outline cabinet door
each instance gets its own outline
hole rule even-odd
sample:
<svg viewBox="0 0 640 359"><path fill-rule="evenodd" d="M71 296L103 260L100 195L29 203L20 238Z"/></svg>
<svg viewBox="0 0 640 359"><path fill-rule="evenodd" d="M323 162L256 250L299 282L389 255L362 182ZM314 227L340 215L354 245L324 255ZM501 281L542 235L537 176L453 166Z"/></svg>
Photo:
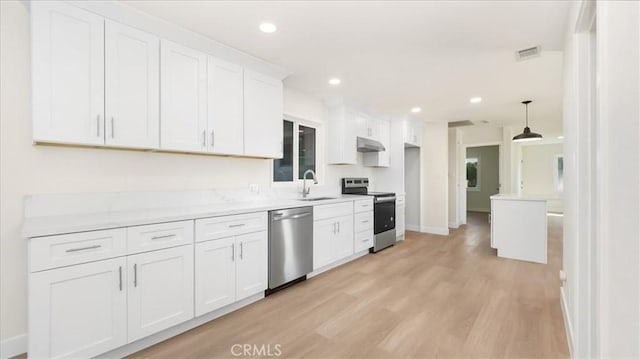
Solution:
<svg viewBox="0 0 640 359"><path fill-rule="evenodd" d="M337 232L333 239L333 245L332 243L333 253L332 260L335 261L339 260L354 254L354 238L353 215L343 216L335 219L337 223Z"/></svg>
<svg viewBox="0 0 640 359"><path fill-rule="evenodd" d="M267 261L268 255L268 250L267 246L268 236L267 231L241 235L236 238L236 261L237 279L236 300L240 300L267 289L268 279L268 265Z"/></svg>
<svg viewBox="0 0 640 359"><path fill-rule="evenodd" d="M128 272L128 341L132 342L190 319L194 318L193 303L193 245L178 247L134 255L127 258Z"/></svg>
<svg viewBox="0 0 640 359"><path fill-rule="evenodd" d="M245 71L244 76L244 154L248 156L278 158L283 158L283 88L282 81L249 71Z"/></svg>
<svg viewBox="0 0 640 359"><path fill-rule="evenodd" d="M370 138L371 136L371 130L369 126L369 120L367 116L361 113L355 113L354 117L355 119L355 123L356 137Z"/></svg>
<svg viewBox="0 0 640 359"><path fill-rule="evenodd" d="M337 232L337 221L333 218L318 221L314 221L314 225L313 229L314 233L313 242L313 266L314 270L320 268L333 262L333 251L332 249L334 238Z"/></svg>
<svg viewBox="0 0 640 359"><path fill-rule="evenodd" d="M235 301L236 289L235 237L209 241L196 244L195 257L195 315L199 316L232 303Z"/></svg>
<svg viewBox="0 0 640 359"><path fill-rule="evenodd" d="M161 137L160 145L162 149L196 152L205 152L207 148L206 120L207 104L206 88L207 84L207 56L199 51L170 42L162 39L161 46Z"/></svg>
<svg viewBox="0 0 640 359"><path fill-rule="evenodd" d="M158 148L159 144L159 39L151 34L111 21L107 20L105 29L106 105L105 109L106 121L106 144L113 146L119 146L133 148Z"/></svg>
<svg viewBox="0 0 640 359"><path fill-rule="evenodd" d="M222 61L209 56L208 61L208 109L209 151L214 153L223 154L242 155L244 147L243 124L243 67Z"/></svg>
<svg viewBox="0 0 640 359"><path fill-rule="evenodd" d="M104 144L104 18L61 2L36 1L31 4L33 107L33 136L35 141L93 145Z"/></svg>
<svg viewBox="0 0 640 359"><path fill-rule="evenodd" d="M117 258L33 273L29 278L29 357L40 358L63 357L93 357L126 344L126 329L127 301L125 280L126 276L126 259Z"/></svg>

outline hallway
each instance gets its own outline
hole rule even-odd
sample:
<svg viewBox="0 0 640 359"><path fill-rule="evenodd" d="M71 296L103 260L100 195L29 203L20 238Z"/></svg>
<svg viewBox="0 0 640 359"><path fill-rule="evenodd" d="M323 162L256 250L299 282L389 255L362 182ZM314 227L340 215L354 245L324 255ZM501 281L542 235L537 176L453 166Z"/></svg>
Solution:
<svg viewBox="0 0 640 359"><path fill-rule="evenodd" d="M489 245L489 227L485 214L469 213L469 224L453 231L449 237L407 232L407 240L375 255L366 256L269 297L252 305L138 353L133 357L152 358L176 358L232 357L231 348L234 344L270 345L281 344L282 357L494 357L569 357L560 304L558 275L562 254L562 217L549 217L549 265L544 265L497 258Z"/></svg>

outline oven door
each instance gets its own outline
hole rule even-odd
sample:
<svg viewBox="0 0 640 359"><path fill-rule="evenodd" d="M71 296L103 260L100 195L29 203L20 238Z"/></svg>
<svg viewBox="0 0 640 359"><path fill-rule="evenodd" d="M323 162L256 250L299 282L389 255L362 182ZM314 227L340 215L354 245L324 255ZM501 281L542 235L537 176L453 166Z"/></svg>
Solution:
<svg viewBox="0 0 640 359"><path fill-rule="evenodd" d="M378 234L390 230L395 229L395 196L390 198L382 198L374 200L374 234Z"/></svg>

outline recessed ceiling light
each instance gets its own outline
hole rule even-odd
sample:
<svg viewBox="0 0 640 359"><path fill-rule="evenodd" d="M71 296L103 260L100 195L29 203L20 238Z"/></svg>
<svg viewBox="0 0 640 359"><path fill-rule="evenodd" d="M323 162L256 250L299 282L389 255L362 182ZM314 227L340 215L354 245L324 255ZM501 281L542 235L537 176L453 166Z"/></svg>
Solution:
<svg viewBox="0 0 640 359"><path fill-rule="evenodd" d="M556 138L560 139L564 139L564 136L561 135Z"/></svg>
<svg viewBox="0 0 640 359"><path fill-rule="evenodd" d="M342 81L338 78L333 78L329 79L328 83L331 85L339 85L341 82Z"/></svg>
<svg viewBox="0 0 640 359"><path fill-rule="evenodd" d="M480 97L473 97L470 99L470 103L478 103L482 102L482 98Z"/></svg>
<svg viewBox="0 0 640 359"><path fill-rule="evenodd" d="M275 25L271 23L262 23L261 25L260 23L259 29L264 33L272 33L276 31L277 29L276 25Z"/></svg>
<svg viewBox="0 0 640 359"><path fill-rule="evenodd" d="M411 107L411 112L413 113L417 113L421 112L421 108L419 107L413 107L412 109Z"/></svg>

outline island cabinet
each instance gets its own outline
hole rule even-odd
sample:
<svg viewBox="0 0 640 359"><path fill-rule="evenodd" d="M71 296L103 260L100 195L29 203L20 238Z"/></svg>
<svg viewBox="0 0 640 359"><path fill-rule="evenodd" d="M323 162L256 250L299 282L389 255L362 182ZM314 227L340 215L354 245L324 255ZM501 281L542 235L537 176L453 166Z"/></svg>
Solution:
<svg viewBox="0 0 640 359"><path fill-rule="evenodd" d="M92 357L132 342L193 318L193 220L32 238L29 241L30 260L29 289L29 357ZM126 248L135 248L131 252Z"/></svg>
<svg viewBox="0 0 640 359"><path fill-rule="evenodd" d="M354 254L354 223L353 204L349 202L334 204L314 206L313 262L313 268L315 270L350 256Z"/></svg>
<svg viewBox="0 0 640 359"><path fill-rule="evenodd" d="M268 251L267 212L256 213L200 219L196 220L195 277L195 307L196 317L266 290L268 283Z"/></svg>

